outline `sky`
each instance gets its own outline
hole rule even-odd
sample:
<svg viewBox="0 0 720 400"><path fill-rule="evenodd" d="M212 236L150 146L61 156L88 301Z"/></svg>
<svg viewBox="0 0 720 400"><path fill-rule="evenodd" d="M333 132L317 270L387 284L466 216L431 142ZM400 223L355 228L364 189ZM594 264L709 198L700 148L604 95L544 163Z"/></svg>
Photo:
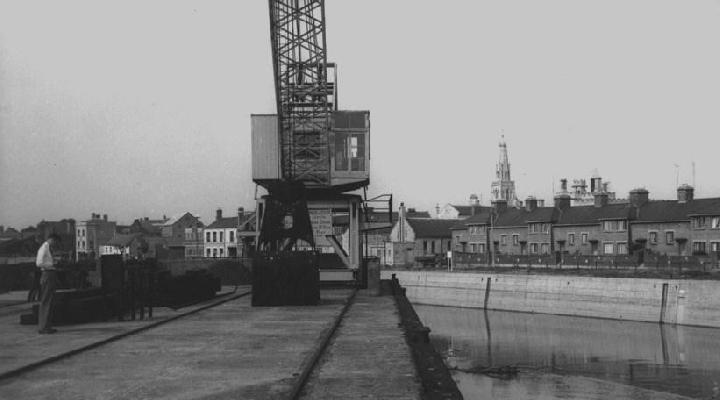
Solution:
<svg viewBox="0 0 720 400"><path fill-rule="evenodd" d="M371 110L371 194L392 193L395 202L430 211L439 203L465 204L472 192L488 204L501 131L505 136L519 199L532 195L550 202L560 179L589 178L595 168L622 198L634 187L647 187L652 199L674 198L676 183L693 183L693 162L696 197L720 197L720 183L712 171L719 171L720 93L720 0L449 0L441 3L406 0L326 1L328 59L338 64L340 109ZM122 1L82 0L0 0L0 225L22 228L43 220L88 219L92 213L108 214L109 219L128 224L140 217L156 218L191 212L210 224L218 207L230 215L240 206L253 210L256 188L251 179L250 113L275 113L267 1L135 0Z"/></svg>

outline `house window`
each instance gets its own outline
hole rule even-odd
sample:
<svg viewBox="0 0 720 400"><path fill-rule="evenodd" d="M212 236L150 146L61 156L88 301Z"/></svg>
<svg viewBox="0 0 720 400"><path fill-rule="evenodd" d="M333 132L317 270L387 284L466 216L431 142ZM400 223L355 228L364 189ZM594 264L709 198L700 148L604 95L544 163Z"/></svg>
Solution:
<svg viewBox="0 0 720 400"><path fill-rule="evenodd" d="M435 244L436 244L434 240L432 241L431 242L431 254L435 254L435 246L436 248Z"/></svg>
<svg viewBox="0 0 720 400"><path fill-rule="evenodd" d="M219 251L219 256L222 257L223 257L224 249L220 248Z"/></svg>
<svg viewBox="0 0 720 400"><path fill-rule="evenodd" d="M506 245L506 243L507 235L501 235L500 237L500 241L501 245Z"/></svg>
<svg viewBox="0 0 720 400"><path fill-rule="evenodd" d="M573 233L569 233L568 236L568 242L569 246L574 246L575 244L575 234Z"/></svg>
<svg viewBox="0 0 720 400"><path fill-rule="evenodd" d="M533 254L538 254L538 243L530 243L530 253Z"/></svg>
<svg viewBox="0 0 720 400"><path fill-rule="evenodd" d="M705 255L706 253L706 243L701 241L697 241L693 242L693 254L701 255Z"/></svg>
<svg viewBox="0 0 720 400"><path fill-rule="evenodd" d="M581 241L583 245L586 245L588 242L588 233L581 233Z"/></svg>
<svg viewBox="0 0 720 400"><path fill-rule="evenodd" d="M519 235L515 234L513 236L513 245L515 246L519 245Z"/></svg>
<svg viewBox="0 0 720 400"><path fill-rule="evenodd" d="M423 252L426 253L427 253L428 248L428 244L427 241L423 241Z"/></svg>
<svg viewBox="0 0 720 400"><path fill-rule="evenodd" d="M714 229L720 229L720 217L712 217L711 222L711 228Z"/></svg>
<svg viewBox="0 0 720 400"><path fill-rule="evenodd" d="M219 233L219 242L223 242L223 233L225 232L221 231Z"/></svg>
<svg viewBox="0 0 720 400"><path fill-rule="evenodd" d="M617 245L617 254L627 254L627 244L624 242L618 242Z"/></svg>
<svg viewBox="0 0 720 400"><path fill-rule="evenodd" d="M230 231L229 234L229 241L232 243L236 242L235 241L235 233L234 231Z"/></svg>
<svg viewBox="0 0 720 400"><path fill-rule="evenodd" d="M649 235L648 240L651 244L657 244L657 232L652 231L647 235Z"/></svg>
<svg viewBox="0 0 720 400"><path fill-rule="evenodd" d="M478 253L482 253L481 254L485 253L485 245L483 244L478 244Z"/></svg>
<svg viewBox="0 0 720 400"><path fill-rule="evenodd" d="M213 257L217 257L217 250L215 247L213 250L212 248L212 253Z"/></svg>
<svg viewBox="0 0 720 400"><path fill-rule="evenodd" d="M548 243L542 243L541 246L541 252L543 255L550 254L550 247Z"/></svg>
<svg viewBox="0 0 720 400"><path fill-rule="evenodd" d="M476 245L475 243L471 243L470 245L470 249L472 253L475 253L476 251Z"/></svg>
<svg viewBox="0 0 720 400"><path fill-rule="evenodd" d="M603 253L606 254L614 254L614 243L610 242L605 242L603 248Z"/></svg>
<svg viewBox="0 0 720 400"><path fill-rule="evenodd" d="M674 231L667 231L665 232L666 238L666 244L670 245L674 244Z"/></svg>
<svg viewBox="0 0 720 400"><path fill-rule="evenodd" d="M715 253L720 252L720 242L712 242L711 241L710 246L711 251Z"/></svg>
<svg viewBox="0 0 720 400"><path fill-rule="evenodd" d="M695 228L705 228L706 226L707 220L706 222L706 217L697 217L695 220L696 224Z"/></svg>
<svg viewBox="0 0 720 400"><path fill-rule="evenodd" d="M212 232L212 242L217 242L217 232Z"/></svg>
<svg viewBox="0 0 720 400"><path fill-rule="evenodd" d="M210 232L206 232L206 242L211 242L211 234Z"/></svg>
<svg viewBox="0 0 720 400"><path fill-rule="evenodd" d="M619 221L617 221L618 223L618 230L621 231L626 231L627 229L627 221L623 220Z"/></svg>

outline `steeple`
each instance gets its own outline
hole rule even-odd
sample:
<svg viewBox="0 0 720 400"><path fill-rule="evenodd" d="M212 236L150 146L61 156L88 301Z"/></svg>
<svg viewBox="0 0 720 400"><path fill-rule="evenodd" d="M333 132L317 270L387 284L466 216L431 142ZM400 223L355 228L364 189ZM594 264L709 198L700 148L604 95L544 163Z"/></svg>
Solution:
<svg viewBox="0 0 720 400"><path fill-rule="evenodd" d="M508 181L511 180L510 175L510 167L507 150L507 146L504 139L504 135L505 134L501 135L501 140L499 144L499 151L500 149L499 160L496 170L496 178L499 180L504 180Z"/></svg>
<svg viewBox="0 0 720 400"><path fill-rule="evenodd" d="M499 144L499 159L496 168L496 180L491 184L492 200L503 200L507 201L508 205L515 205L518 203L515 191L514 180L512 182L510 166L506 142L505 141L504 134L501 134L501 138Z"/></svg>

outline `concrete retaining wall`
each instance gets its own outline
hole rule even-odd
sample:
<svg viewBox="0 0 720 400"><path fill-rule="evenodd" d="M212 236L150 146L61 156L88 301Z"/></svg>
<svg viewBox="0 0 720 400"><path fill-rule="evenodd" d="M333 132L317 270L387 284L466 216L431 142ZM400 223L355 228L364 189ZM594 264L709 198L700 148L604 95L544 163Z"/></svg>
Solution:
<svg viewBox="0 0 720 400"><path fill-rule="evenodd" d="M420 271L383 271L383 279L388 279L394 273L402 286L407 287L407 295L411 302L421 304L528 312L640 321L673 323L720 328L720 281L625 278L602 278L571 276L529 275Z"/></svg>

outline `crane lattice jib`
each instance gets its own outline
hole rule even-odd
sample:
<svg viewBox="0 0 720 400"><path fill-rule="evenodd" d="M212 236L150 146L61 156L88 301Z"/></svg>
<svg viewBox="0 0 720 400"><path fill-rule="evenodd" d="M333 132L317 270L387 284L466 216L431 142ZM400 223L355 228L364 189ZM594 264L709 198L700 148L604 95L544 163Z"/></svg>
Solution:
<svg viewBox="0 0 720 400"><path fill-rule="evenodd" d="M311 186L330 186L330 155L329 140L330 118L333 106L328 99L332 89L328 86L325 28L324 0L270 0L270 23L281 153L281 168L284 179L303 182Z"/></svg>

